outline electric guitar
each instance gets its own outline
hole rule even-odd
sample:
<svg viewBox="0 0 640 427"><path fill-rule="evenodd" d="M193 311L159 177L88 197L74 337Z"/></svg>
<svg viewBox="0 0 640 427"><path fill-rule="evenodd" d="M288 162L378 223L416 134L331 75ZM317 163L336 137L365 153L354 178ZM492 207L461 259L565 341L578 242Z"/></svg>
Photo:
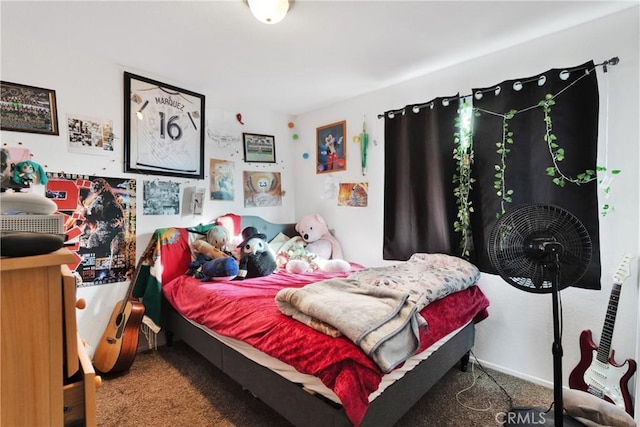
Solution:
<svg viewBox="0 0 640 427"><path fill-rule="evenodd" d="M131 295L142 264L140 261L130 282L125 299L117 303L113 310L112 314L106 329L97 347L94 357L94 366L100 373L116 373L130 369L137 352L139 330L145 310L143 304L132 299Z"/></svg>
<svg viewBox="0 0 640 427"><path fill-rule="evenodd" d="M615 404L633 416L633 404L628 388L628 382L636 370L636 361L627 358L621 366L614 361L614 351L610 348L622 283L629 277L629 264L632 256L628 254L623 257L613 277L613 286L606 314L599 347L594 344L591 331L587 330L582 331L580 338L581 360L571 373L569 377L570 388L584 391Z"/></svg>

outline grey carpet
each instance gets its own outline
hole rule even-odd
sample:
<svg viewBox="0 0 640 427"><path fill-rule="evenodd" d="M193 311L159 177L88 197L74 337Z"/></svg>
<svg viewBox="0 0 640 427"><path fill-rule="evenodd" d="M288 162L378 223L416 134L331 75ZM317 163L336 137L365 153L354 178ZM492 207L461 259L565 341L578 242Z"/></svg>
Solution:
<svg viewBox="0 0 640 427"><path fill-rule="evenodd" d="M177 342L171 347L162 347L157 350L138 354L130 370L118 376L103 376L103 384L97 391L97 417L99 426L265 426L290 426L288 422L259 400L254 397L182 342ZM494 427L499 425L495 418L501 419L500 413L509 409L509 401L500 386L512 397L514 406L534 406L548 408L553 399L553 390L491 370L486 369L486 374L476 363L473 375L470 363L468 372L462 372L456 367L448 372L395 426L402 427L417 426L454 427L471 426ZM474 375L476 379L475 385L467 391L460 392L472 385Z"/></svg>

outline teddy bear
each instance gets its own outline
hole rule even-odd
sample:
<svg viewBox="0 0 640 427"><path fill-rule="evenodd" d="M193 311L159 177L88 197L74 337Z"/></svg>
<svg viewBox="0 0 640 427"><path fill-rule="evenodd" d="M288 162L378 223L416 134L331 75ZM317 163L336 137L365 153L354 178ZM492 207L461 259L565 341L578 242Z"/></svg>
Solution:
<svg viewBox="0 0 640 427"><path fill-rule="evenodd" d="M348 272L351 268L350 264L342 258L342 252L340 244L330 233L324 219L318 214L304 216L296 225L295 229L300 235L292 238L281 247L278 258L287 271L293 273L305 273L317 270L325 272Z"/></svg>
<svg viewBox="0 0 640 427"><path fill-rule="evenodd" d="M304 216L296 224L295 229L299 234L305 243L306 249L311 252L326 260L335 259L343 259L343 254L341 246L337 240L330 232L326 222L322 216L316 213Z"/></svg>

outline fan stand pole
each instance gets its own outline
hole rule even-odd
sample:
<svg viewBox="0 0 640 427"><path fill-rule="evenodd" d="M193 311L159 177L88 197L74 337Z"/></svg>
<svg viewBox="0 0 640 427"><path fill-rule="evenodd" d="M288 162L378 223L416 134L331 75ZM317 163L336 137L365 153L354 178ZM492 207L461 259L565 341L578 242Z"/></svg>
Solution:
<svg viewBox="0 0 640 427"><path fill-rule="evenodd" d="M559 300L559 294L560 272L558 254L554 252L554 260L551 266L554 273L554 278L552 286L554 334L554 341L552 346L553 362L554 394L554 421L555 427L563 427L563 403L562 380L562 362L563 352L560 325Z"/></svg>

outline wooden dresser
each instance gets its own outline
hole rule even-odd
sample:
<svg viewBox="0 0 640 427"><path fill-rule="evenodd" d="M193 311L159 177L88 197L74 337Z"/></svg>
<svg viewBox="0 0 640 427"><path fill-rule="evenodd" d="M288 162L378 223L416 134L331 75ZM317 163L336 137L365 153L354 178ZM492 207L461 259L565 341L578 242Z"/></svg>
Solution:
<svg viewBox="0 0 640 427"><path fill-rule="evenodd" d="M75 281L66 264L74 262L76 258L64 248L49 254L25 257L0 258L0 320L1 324L0 347L0 425L5 426L96 426L95 395L101 379L97 376L77 332L76 317L76 292Z"/></svg>

